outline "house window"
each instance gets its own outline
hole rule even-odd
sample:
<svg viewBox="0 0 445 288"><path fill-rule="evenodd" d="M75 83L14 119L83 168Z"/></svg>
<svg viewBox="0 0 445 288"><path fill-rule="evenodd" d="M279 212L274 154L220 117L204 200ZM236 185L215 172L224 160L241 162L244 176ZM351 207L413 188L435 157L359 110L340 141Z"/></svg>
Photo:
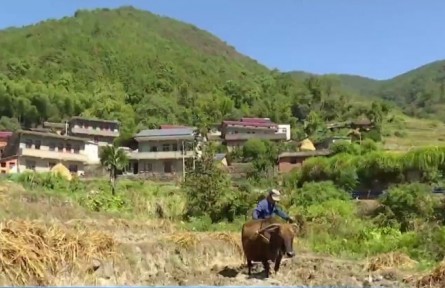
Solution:
<svg viewBox="0 0 445 288"><path fill-rule="evenodd" d="M78 171L78 166L74 164L70 164L68 168L71 173L77 173Z"/></svg>
<svg viewBox="0 0 445 288"><path fill-rule="evenodd" d="M27 148L31 148L32 146L32 140L31 139L27 139L26 141L25 139L25 147Z"/></svg>
<svg viewBox="0 0 445 288"><path fill-rule="evenodd" d="M94 142L97 143L98 143L98 137L96 135L94 138Z"/></svg>
<svg viewBox="0 0 445 288"><path fill-rule="evenodd" d="M157 146L151 146L150 151L153 152L157 152L158 151Z"/></svg>
<svg viewBox="0 0 445 288"><path fill-rule="evenodd" d="M58 146L58 150L59 152L63 152L64 147L63 144L63 143L59 142L61 143L58 143L57 148Z"/></svg>
<svg viewBox="0 0 445 288"><path fill-rule="evenodd" d="M56 164L55 162L49 162L48 165L48 166L51 170Z"/></svg>
<svg viewBox="0 0 445 288"><path fill-rule="evenodd" d="M70 143L67 143L66 146L66 152L67 152L71 153L72 151L72 147Z"/></svg>
<svg viewBox="0 0 445 288"><path fill-rule="evenodd" d="M1 167L6 167L6 162L2 162L1 165Z"/></svg>
<svg viewBox="0 0 445 288"><path fill-rule="evenodd" d="M4 170L1 171L2 174L6 174L6 171Z"/></svg>
<svg viewBox="0 0 445 288"><path fill-rule="evenodd" d="M163 144L162 148L163 146L163 151L165 152L170 151L170 145L168 144Z"/></svg>
<svg viewBox="0 0 445 288"><path fill-rule="evenodd" d="M298 160L297 162L297 158L291 158L290 161L291 164L297 164Z"/></svg>
<svg viewBox="0 0 445 288"><path fill-rule="evenodd" d="M147 162L144 164L144 171L147 172L152 172L153 169L152 164L153 163Z"/></svg>
<svg viewBox="0 0 445 288"><path fill-rule="evenodd" d="M80 149L79 145L74 145L74 153L79 154L80 150Z"/></svg>
<svg viewBox="0 0 445 288"><path fill-rule="evenodd" d="M55 151L55 144L56 143L53 142L49 143L49 151Z"/></svg>
<svg viewBox="0 0 445 288"><path fill-rule="evenodd" d="M35 149L40 150L41 144L41 140L36 140L34 146L35 144Z"/></svg>
<svg viewBox="0 0 445 288"><path fill-rule="evenodd" d="M26 169L33 170L35 170L36 166L36 162L31 160L26 160L25 165L26 165Z"/></svg>
<svg viewBox="0 0 445 288"><path fill-rule="evenodd" d="M172 144L172 151L178 151L178 147L177 143L173 143L175 144Z"/></svg>
<svg viewBox="0 0 445 288"><path fill-rule="evenodd" d="M168 161L164 162L164 173L172 173L172 163L170 162L166 162Z"/></svg>

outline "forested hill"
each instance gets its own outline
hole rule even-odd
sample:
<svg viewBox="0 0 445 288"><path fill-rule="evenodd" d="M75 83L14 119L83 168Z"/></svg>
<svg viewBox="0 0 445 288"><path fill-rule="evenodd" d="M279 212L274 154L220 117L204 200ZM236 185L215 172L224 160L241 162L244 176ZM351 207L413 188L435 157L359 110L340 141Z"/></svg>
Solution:
<svg viewBox="0 0 445 288"><path fill-rule="evenodd" d="M359 76L339 74L331 74L340 84L343 89L357 93L363 96L380 98L394 102L408 114L415 117L432 117L445 121L445 116L442 112L445 107L445 60L432 62L387 80L376 80ZM299 71L288 73L297 79L306 79L310 74Z"/></svg>
<svg viewBox="0 0 445 288"><path fill-rule="evenodd" d="M354 107L345 99L349 97L348 92L326 77L313 77L306 81L295 79L289 75L270 70L240 53L212 35L191 25L128 7L113 10L101 9L90 11L77 11L73 17L46 21L28 27L8 29L0 32L0 129L36 125L45 120L58 121L74 115L81 115L120 120L127 136L141 128L153 127L163 123L179 123L203 126L218 122L225 118L236 118L242 116L270 117L273 121L294 123L310 114L311 122L339 120L355 117L364 113L372 114L369 107Z"/></svg>

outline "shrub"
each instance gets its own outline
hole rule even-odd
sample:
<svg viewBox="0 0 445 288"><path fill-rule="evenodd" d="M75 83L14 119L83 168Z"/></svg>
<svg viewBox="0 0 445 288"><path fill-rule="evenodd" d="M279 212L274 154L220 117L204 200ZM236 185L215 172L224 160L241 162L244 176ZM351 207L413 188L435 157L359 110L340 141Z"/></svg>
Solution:
<svg viewBox="0 0 445 288"><path fill-rule="evenodd" d="M335 199L342 200L346 200L351 199L350 195L343 190L336 187L332 181L324 181L322 182L309 182L304 184L302 188L295 190L292 194L292 198L291 203L292 205L305 207L316 204L320 204L329 200Z"/></svg>
<svg viewBox="0 0 445 288"><path fill-rule="evenodd" d="M396 186L390 188L386 194L382 195L380 199L381 203L387 207L390 213L385 214L390 219L396 220L401 226L401 230L404 231L414 229L415 220L418 219L424 221L432 221L435 217L435 208L438 204L433 198L431 191L431 187L427 185L418 183L414 183L410 184L404 184Z"/></svg>

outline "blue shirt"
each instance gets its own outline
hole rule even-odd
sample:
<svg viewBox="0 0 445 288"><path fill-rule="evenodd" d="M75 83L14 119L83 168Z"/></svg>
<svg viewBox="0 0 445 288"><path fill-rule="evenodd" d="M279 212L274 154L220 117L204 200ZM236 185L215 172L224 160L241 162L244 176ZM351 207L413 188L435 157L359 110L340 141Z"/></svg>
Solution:
<svg viewBox="0 0 445 288"><path fill-rule="evenodd" d="M273 216L276 215L284 219L284 220L288 220L289 216L275 205L275 204L270 203L267 199L267 198L260 201L257 206L253 212L253 219L265 219Z"/></svg>

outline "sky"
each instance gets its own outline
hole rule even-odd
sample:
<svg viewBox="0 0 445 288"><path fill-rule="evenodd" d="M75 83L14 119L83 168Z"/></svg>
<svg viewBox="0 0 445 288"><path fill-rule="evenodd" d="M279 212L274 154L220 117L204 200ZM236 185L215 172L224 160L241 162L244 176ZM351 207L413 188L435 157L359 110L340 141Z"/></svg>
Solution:
<svg viewBox="0 0 445 288"><path fill-rule="evenodd" d="M241 53L255 59L270 68L276 68L282 71L305 71L319 74L330 73L354 74L377 79L387 79L434 61L445 59L445 1L438 0L246 0L77 0L16 0L2 2L0 8L0 29L13 26L22 26L36 23L43 20L72 16L77 9L108 8L131 6L187 22L210 32L237 49Z"/></svg>

